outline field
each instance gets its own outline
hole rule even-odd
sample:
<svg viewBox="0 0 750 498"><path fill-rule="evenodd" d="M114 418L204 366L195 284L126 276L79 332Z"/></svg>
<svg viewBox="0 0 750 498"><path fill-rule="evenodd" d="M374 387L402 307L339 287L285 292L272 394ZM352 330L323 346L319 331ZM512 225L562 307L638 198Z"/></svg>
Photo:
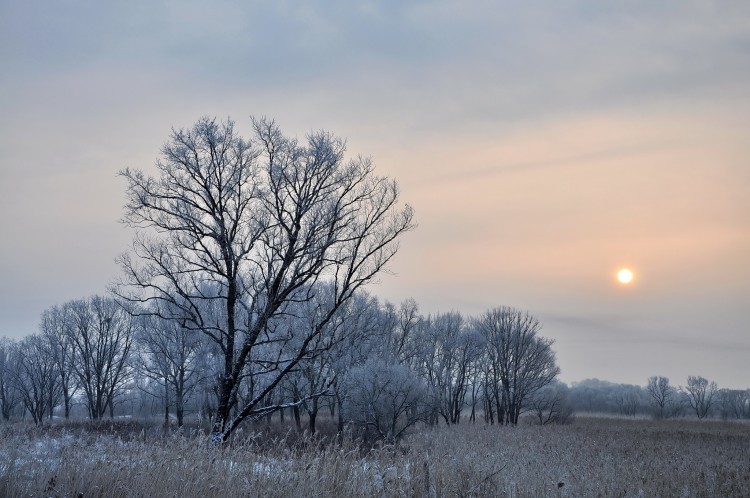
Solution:
<svg viewBox="0 0 750 498"><path fill-rule="evenodd" d="M481 424L418 429L396 445L367 448L350 437L314 439L279 427L254 431L248 429L223 449L211 446L199 431L168 432L134 422L105 422L94 427L87 424L54 424L41 429L15 424L0 425L0 496L70 497L241 496L393 496L617 497L750 496L750 425L720 422L627 420L579 417L573 425L500 427Z"/></svg>

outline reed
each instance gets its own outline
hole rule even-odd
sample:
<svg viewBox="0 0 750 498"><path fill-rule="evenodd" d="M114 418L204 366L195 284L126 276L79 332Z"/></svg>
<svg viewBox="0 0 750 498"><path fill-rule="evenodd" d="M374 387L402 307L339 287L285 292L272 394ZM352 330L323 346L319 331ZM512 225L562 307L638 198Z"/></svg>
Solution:
<svg viewBox="0 0 750 498"><path fill-rule="evenodd" d="M579 418L574 425L504 427L463 424L451 427L419 428L395 445L368 447L353 435L312 437L277 426L276 430L246 428L241 435L222 447L213 446L199 429L166 432L148 424L60 424L38 429L18 424L0 425L0 497L34 497L305 496L434 496L579 497L750 496L750 460L746 457L750 442L750 427L745 424L710 421L662 421Z"/></svg>

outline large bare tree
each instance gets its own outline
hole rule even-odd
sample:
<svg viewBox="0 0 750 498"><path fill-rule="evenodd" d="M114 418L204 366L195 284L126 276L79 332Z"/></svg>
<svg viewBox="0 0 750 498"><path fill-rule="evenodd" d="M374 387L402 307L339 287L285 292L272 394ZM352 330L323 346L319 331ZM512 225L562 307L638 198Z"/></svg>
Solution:
<svg viewBox="0 0 750 498"><path fill-rule="evenodd" d="M164 318L181 320L184 326L206 333L220 348L224 358L217 410L212 433L214 441L225 441L242 420L264 414L276 407L260 405L309 352L335 314L354 292L381 272L397 250L399 235L413 227L411 208L399 206L397 182L375 175L371 161L361 157L345 160L346 141L325 132L311 133L303 144L284 135L272 119L253 119L253 138L241 138L231 120L221 122L203 117L190 129L175 130L163 148L156 178L131 168L120 172L128 183L124 222L139 229L132 252L120 258L125 277L116 291L122 299L152 303L151 309ZM297 348L282 356L264 355L266 345L278 342L276 321L298 303L312 300L320 282L327 282L333 291L329 299L319 301L313 325L297 332ZM257 365L264 370L264 384L232 412L245 376Z"/></svg>

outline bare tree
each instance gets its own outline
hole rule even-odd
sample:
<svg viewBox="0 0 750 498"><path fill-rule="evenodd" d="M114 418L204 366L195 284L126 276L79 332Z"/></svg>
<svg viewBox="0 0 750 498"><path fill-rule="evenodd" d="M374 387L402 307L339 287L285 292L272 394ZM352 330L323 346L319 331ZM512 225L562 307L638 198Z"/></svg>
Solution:
<svg viewBox="0 0 750 498"><path fill-rule="evenodd" d="M389 328L391 333L387 336L390 343L389 348L396 356L399 362L410 366L414 366L415 357L417 356L419 348L418 341L415 340L414 333L418 328L423 316L419 315L419 308L417 302L411 298L402 302L397 311L389 309L385 311L392 316L394 326ZM387 304L387 308L391 307Z"/></svg>
<svg viewBox="0 0 750 498"><path fill-rule="evenodd" d="M710 382L706 379L700 376L689 376L686 387L680 389L687 395L688 402L700 420L709 415L711 409L714 403L718 388L716 382Z"/></svg>
<svg viewBox="0 0 750 498"><path fill-rule="evenodd" d="M164 406L165 424L169 425L169 407L174 405L178 428L183 426L186 400L202 379L203 372L198 369L199 365L197 360L203 349L202 338L196 331L185 328L178 321L149 316L142 316L136 320L137 328L136 338L139 370L141 374L161 384L164 388ZM170 400L170 392L174 399Z"/></svg>
<svg viewBox="0 0 750 498"><path fill-rule="evenodd" d="M475 329L470 332L471 336L470 342L473 349L472 355L472 360L469 366L468 378L470 398L469 402L470 410L469 419L471 423L476 423L477 407L482 397L484 389L484 384L482 380L485 376L486 366L486 346L484 338ZM486 419L489 414L485 413Z"/></svg>
<svg viewBox="0 0 750 498"><path fill-rule="evenodd" d="M720 389L717 394L717 402L720 415L725 420L730 418L741 419L750 419L750 389L746 390L740 390Z"/></svg>
<svg viewBox="0 0 750 498"><path fill-rule="evenodd" d="M89 416L92 420L101 419L109 409L110 418L114 415L115 398L127 380L130 374L128 360L133 339L133 329L131 316L119 304L112 299L97 296L69 303L72 323L70 330L75 356L73 367L87 401Z"/></svg>
<svg viewBox="0 0 750 498"><path fill-rule="evenodd" d="M448 425L459 423L468 390L472 365L479 355L480 336L472 330L468 330L461 314L453 312L435 315L423 320L416 338L420 349L418 370L426 379L431 388L434 409Z"/></svg>
<svg viewBox="0 0 750 498"><path fill-rule="evenodd" d="M541 325L537 319L529 314L510 307L500 307L489 311L476 320L475 325L478 331L485 338L487 355L489 360L487 381L491 383L489 392L493 397L499 424L503 423L516 425L523 410L527 408L526 401L537 391L554 381L559 373L554 352L551 347L554 341L538 336Z"/></svg>
<svg viewBox="0 0 750 498"><path fill-rule="evenodd" d="M316 423L320 407L320 397L311 395L318 392L327 391L332 395L333 391L328 391L328 387L332 384L334 374L330 360L327 355L316 355L309 360L300 363L300 369L299 371L304 382L304 395L298 399L303 400L302 405L308 416L308 426L310 433L314 434L316 431Z"/></svg>
<svg viewBox="0 0 750 498"><path fill-rule="evenodd" d="M16 371L18 364L17 360L18 352L18 344L5 336L0 339L0 412L4 420L9 420L20 403L19 393L15 385Z"/></svg>
<svg viewBox="0 0 750 498"><path fill-rule="evenodd" d="M213 421L218 403L222 375L223 361L223 357L222 352L218 345L206 335L203 335L203 346L199 355L196 359L196 369L200 374L200 380L196 388L196 396L199 400L198 419L203 428L204 422L210 425Z"/></svg>
<svg viewBox="0 0 750 498"><path fill-rule="evenodd" d="M128 182L125 222L141 230L133 243L133 255L124 255L120 261L126 277L116 291L122 299L152 303L152 309L162 317L183 320L186 326L207 334L221 349L224 361L212 439L223 442L244 419L268 413L274 406L261 406L288 373L294 370L343 304L361 287L383 270L398 248L398 237L413 226L411 208L398 208L398 188L394 181L375 175L372 163L365 158L344 161L345 141L325 132L311 133L304 145L284 136L273 120L253 119L254 139L246 140L237 135L233 121L219 122L203 117L191 129L173 131L170 141L163 147L158 178L148 177L143 172L127 169L121 172ZM298 349L280 358L264 358L265 345L275 342L276 322L293 303L311 300L319 282L328 282L334 293L317 311L314 325L301 332ZM262 387L229 417L248 369L254 363L265 371ZM207 320L203 313L207 300L222 309L221 320ZM216 292L208 294L201 290L208 281Z"/></svg>
<svg viewBox="0 0 750 498"><path fill-rule="evenodd" d="M382 308L377 298L361 290L346 304L343 313L344 321L341 326L345 333L341 334L341 340L337 342L325 354L334 375L332 388L334 401L337 412L337 429L339 433L344 430L347 419L344 407L348 402L352 394L348 389L350 384L346 382L349 372L364 365L369 358L381 357L392 354L390 338L392 330L393 320L392 308L386 303Z"/></svg>
<svg viewBox="0 0 750 498"><path fill-rule="evenodd" d="M466 396L477 368L477 362L481 357L484 344L483 338L474 329L464 328L454 344L454 352L455 358L453 365L452 385L447 391L447 395L450 418L453 424L459 423L463 408L466 403ZM471 418L475 417L473 405Z"/></svg>
<svg viewBox="0 0 750 498"><path fill-rule="evenodd" d="M69 419L72 400L79 387L75 378L74 367L75 355L72 328L71 303L61 306L54 306L44 311L41 318L40 331L50 346L56 372L59 380L60 390L63 400L64 417Z"/></svg>
<svg viewBox="0 0 750 498"><path fill-rule="evenodd" d="M327 391L328 404L333 417L337 408L339 413L338 426L339 431L343 430L344 420L341 404L347 396L338 380L352 368L365 362L368 356L390 354L388 338L392 323L390 313L382 309L377 299L360 290L339 309L324 331L308 347L308 354L287 377L284 382L284 389L293 402L297 400L308 416L308 429L315 434L317 417L323 400L311 394ZM300 347L293 336L306 336L298 333L316 324L315 312L319 307L318 300L332 295L332 289L321 289L312 300L302 304L292 319L286 320L291 340L282 343L282 351L287 350L295 351ZM296 424L301 427L299 409L295 406L293 412Z"/></svg>
<svg viewBox="0 0 750 498"><path fill-rule="evenodd" d="M641 405L641 395L642 391L640 387L636 386L624 385L626 386L613 386L612 389L616 391L616 399L619 412L624 415L634 417L638 412Z"/></svg>
<svg viewBox="0 0 750 498"><path fill-rule="evenodd" d="M378 358L371 358L362 366L353 368L348 374L346 382L349 395L347 409L350 420L374 432L377 437L391 443L400 438L410 427L426 418L431 409L424 401L428 388L418 375L406 366Z"/></svg>
<svg viewBox="0 0 750 498"><path fill-rule="evenodd" d="M304 409L308 416L308 428L311 433L316 433L316 422L320 407L319 397L314 394L323 392L332 395L333 391L328 389L334 384L334 373L330 351L341 341L346 331L342 327L346 317L347 306L341 306L335 315L305 348L307 352L287 375L284 381L284 390L291 398L294 417L298 428L301 428L300 409ZM291 306L284 318L276 321L284 328L283 334L279 328L276 333L278 348L274 354L268 347L264 355L266 359L273 358L272 367L276 367L279 358L293 355L303 347L302 343L309 335L309 331L317 326L320 306L326 306L324 302L332 296L332 289L322 286L313 295L311 299ZM261 374L267 374L264 370L260 369Z"/></svg>
<svg viewBox="0 0 750 498"><path fill-rule="evenodd" d="M568 386L562 383L551 383L538 391L530 398L530 409L534 416L534 420L540 425L557 424L565 425L571 423L573 416L573 409L568 399Z"/></svg>
<svg viewBox="0 0 750 498"><path fill-rule="evenodd" d="M16 374L15 378L17 388L26 409L32 416L34 423L38 425L42 423L46 415L51 415L59 394L59 382L55 366L53 352L49 344L42 335L32 334L24 338L19 344L18 350Z"/></svg>
<svg viewBox="0 0 750 498"><path fill-rule="evenodd" d="M478 376L481 388L480 393L484 414L485 422L494 425L496 416L500 414L495 412L496 408L504 410L504 406L501 407L502 394L501 389L502 384L500 380L499 370L494 366L486 347L484 353L481 358ZM502 423L499 419L497 423Z"/></svg>
<svg viewBox="0 0 750 498"><path fill-rule="evenodd" d="M675 410L675 406L678 401L677 398L678 392L674 387L670 385L668 377L658 376L653 376L648 379L646 390L651 400L654 417L658 419L664 419L673 416Z"/></svg>

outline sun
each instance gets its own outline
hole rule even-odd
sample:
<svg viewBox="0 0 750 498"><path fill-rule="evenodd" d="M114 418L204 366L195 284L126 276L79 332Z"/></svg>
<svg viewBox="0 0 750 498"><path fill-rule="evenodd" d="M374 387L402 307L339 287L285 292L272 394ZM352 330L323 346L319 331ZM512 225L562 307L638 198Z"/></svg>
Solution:
<svg viewBox="0 0 750 498"><path fill-rule="evenodd" d="M617 273L617 279L620 283L624 284L628 284L632 282L634 276L632 271L627 268L621 268Z"/></svg>

